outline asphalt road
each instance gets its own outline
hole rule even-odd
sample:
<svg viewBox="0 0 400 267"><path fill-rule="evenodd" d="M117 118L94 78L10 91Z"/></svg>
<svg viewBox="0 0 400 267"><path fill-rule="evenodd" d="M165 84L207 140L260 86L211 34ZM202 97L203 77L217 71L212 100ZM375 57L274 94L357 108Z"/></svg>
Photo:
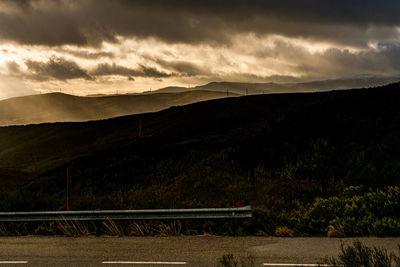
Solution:
<svg viewBox="0 0 400 267"><path fill-rule="evenodd" d="M261 266L265 263L288 263L307 264L318 263L323 256L334 256L339 253L341 239L327 238L286 238L264 237L237 237L193 236L183 236L181 237L95 237L79 238L57 237L6 237L0 238L0 266L206 266L210 267L217 266L218 261L223 255L232 254L238 258L250 255L254 257L256 266ZM400 238L360 238L365 245L384 247L390 251L397 251ZM353 239L344 239L344 242L351 243Z"/></svg>

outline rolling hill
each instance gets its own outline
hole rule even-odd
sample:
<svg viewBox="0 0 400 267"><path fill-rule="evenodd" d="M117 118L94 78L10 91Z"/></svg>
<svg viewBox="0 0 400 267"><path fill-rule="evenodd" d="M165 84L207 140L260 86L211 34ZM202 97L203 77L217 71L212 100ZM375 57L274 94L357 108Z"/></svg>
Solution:
<svg viewBox="0 0 400 267"><path fill-rule="evenodd" d="M0 101L0 126L33 124L49 122L84 121L105 119L119 116L158 111L173 106L184 105L200 101L218 98L225 97L227 93L200 90L196 91L189 91L178 93L159 93L148 95L124 95L93 97L82 97L56 93L19 97Z"/></svg>
<svg viewBox="0 0 400 267"><path fill-rule="evenodd" d="M221 92L228 92L232 94L253 94L289 93L300 92L307 92L326 91L343 89L360 88L379 86L400 81L400 77L396 76L375 76L363 75L354 77L325 80L320 80L308 82L286 83L276 83L272 82L264 83L249 83L227 82L213 82L203 85L189 88L183 87L167 87L151 92L146 92L146 94L164 92L184 92L190 90L203 90Z"/></svg>
<svg viewBox="0 0 400 267"><path fill-rule="evenodd" d="M72 167L73 184L71 189L74 209L148 208L236 206L250 203L260 209L278 212L299 207L313 201L316 196L329 196L337 194L346 186L357 185L373 188L399 184L400 177L400 83L376 88L313 93L275 94L217 99L184 106L174 107L158 112L134 115L99 121L58 123L23 126L0 127L0 178L2 182L0 197L0 210L25 210L64 209L66 167Z"/></svg>

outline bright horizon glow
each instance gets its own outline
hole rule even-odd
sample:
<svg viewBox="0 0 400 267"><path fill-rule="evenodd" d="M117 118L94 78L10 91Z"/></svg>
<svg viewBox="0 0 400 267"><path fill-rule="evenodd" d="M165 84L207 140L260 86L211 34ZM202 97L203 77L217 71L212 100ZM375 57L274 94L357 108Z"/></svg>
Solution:
<svg viewBox="0 0 400 267"><path fill-rule="evenodd" d="M44 46L33 46L10 44L0 44L0 74L21 77L24 84L39 93L54 92L61 92L78 95L128 93L138 93L170 86L192 87L215 81L267 82L269 76L280 75L300 78L308 74L298 68L299 62L293 61L288 53L267 55L279 50L279 46L285 45L296 49L295 53L301 52L310 57L322 57L327 50L335 48L331 43L313 43L306 40L275 35L260 37L251 34L242 36L235 36L230 47L215 47L208 45L166 44L152 38L143 40L118 38L120 43L104 42L100 49L89 48L67 45L49 49ZM45 64L51 58L61 58L74 62L83 69L88 70L89 75L99 64L113 64L130 68L137 68L142 65L149 66L163 72L173 75L175 70L168 69L168 64L174 64L174 62L185 62L207 72L194 75L183 75L159 78L136 77L134 82L128 81L127 77L116 75L110 75L95 77L95 80L86 80L81 78L62 81L55 79L39 81L29 77L29 68L25 65L28 60L35 61ZM11 73L6 66L11 62L18 64L21 73ZM97 54L104 54L94 60L86 56ZM248 49L249 42L258 49ZM352 49L347 51L357 54L360 50ZM258 58L257 53L266 53L263 58ZM340 51L349 49L343 46ZM157 61L162 58L163 63ZM112 55L112 60L108 57Z"/></svg>
<svg viewBox="0 0 400 267"><path fill-rule="evenodd" d="M23 92L57 92L71 93L77 95L97 94L136 93L157 89L168 86L180 86L187 87L205 84L213 81L248 82L288 82L332 79L366 74L379 75L400 75L400 22L390 6L375 4L361 9L355 4L336 2L329 16L321 13L326 7L324 3L315 4L294 2L290 5L281 6L273 1L249 1L244 5L239 1L231 1L228 5L222 1L215 2L199 1L184 2L180 5L155 0L126 2L103 0L73 0L56 2L47 0L7 1L0 2L0 75L10 78L2 84L3 95L17 95ZM387 16L373 16L377 7ZM354 13L358 16L346 16ZM21 88L16 90L18 84Z"/></svg>

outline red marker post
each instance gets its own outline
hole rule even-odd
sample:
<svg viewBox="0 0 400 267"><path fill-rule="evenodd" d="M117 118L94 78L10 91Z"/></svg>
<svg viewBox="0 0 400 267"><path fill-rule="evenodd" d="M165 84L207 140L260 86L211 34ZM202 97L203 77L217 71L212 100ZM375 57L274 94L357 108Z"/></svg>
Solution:
<svg viewBox="0 0 400 267"><path fill-rule="evenodd" d="M71 181L70 174L70 169L71 168L67 167L67 182L66 199L66 205L67 211L70 211L71 209L69 197L69 185Z"/></svg>

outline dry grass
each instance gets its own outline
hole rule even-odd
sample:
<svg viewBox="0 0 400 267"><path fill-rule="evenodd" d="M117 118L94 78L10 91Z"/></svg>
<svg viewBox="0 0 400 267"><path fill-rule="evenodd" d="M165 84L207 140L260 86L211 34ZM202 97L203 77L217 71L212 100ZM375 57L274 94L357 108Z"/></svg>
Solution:
<svg viewBox="0 0 400 267"><path fill-rule="evenodd" d="M182 230L182 226L180 222L178 222L174 221L173 223L165 224L159 224L158 229L156 229L156 230L160 236L175 236L180 235Z"/></svg>
<svg viewBox="0 0 400 267"><path fill-rule="evenodd" d="M128 235L135 236L174 236L181 235L182 233L182 226L181 222L180 222L175 221L171 223L149 222L135 222L129 225L128 228Z"/></svg>
<svg viewBox="0 0 400 267"><path fill-rule="evenodd" d="M82 222L75 220L67 220L64 218L61 220L56 221L57 227L65 236L75 237L78 236L86 236L90 235L89 227L88 227L87 223Z"/></svg>
<svg viewBox="0 0 400 267"><path fill-rule="evenodd" d="M53 235L57 234L58 229L57 224L56 222L44 222L36 227L32 233L34 235ZM29 235L30 233L30 231L26 231L28 232Z"/></svg>
<svg viewBox="0 0 400 267"><path fill-rule="evenodd" d="M344 232L335 228L336 227L330 226L328 228L327 237L338 238L344 238L345 236Z"/></svg>
<svg viewBox="0 0 400 267"><path fill-rule="evenodd" d="M102 223L106 228L109 235L113 236L117 236L121 237L124 236L124 232L123 228L115 223L111 218L107 218L107 221Z"/></svg>
<svg viewBox="0 0 400 267"><path fill-rule="evenodd" d="M0 227L0 236L20 236L29 235L31 231L29 231L29 230L26 223L9 223L5 224L1 224Z"/></svg>
<svg viewBox="0 0 400 267"><path fill-rule="evenodd" d="M180 221L163 222L159 221L144 221L122 222L117 222L108 217L106 221L91 222L74 220L67 220L64 216L61 219L53 222L47 222L37 223L33 222L29 223L8 223L0 224L0 236L12 236L41 235L61 235L69 237L76 237L100 234L100 226L101 228L101 234L113 236L122 236L126 235L131 236L178 236L183 234L192 235L198 235L200 230L185 228Z"/></svg>
<svg viewBox="0 0 400 267"><path fill-rule="evenodd" d="M151 235L153 234L153 230L152 226L148 223L140 223L134 222L128 226L128 235L133 236L146 236Z"/></svg>
<svg viewBox="0 0 400 267"><path fill-rule="evenodd" d="M4 224L0 224L0 236L10 236L11 234L8 230L6 226Z"/></svg>

